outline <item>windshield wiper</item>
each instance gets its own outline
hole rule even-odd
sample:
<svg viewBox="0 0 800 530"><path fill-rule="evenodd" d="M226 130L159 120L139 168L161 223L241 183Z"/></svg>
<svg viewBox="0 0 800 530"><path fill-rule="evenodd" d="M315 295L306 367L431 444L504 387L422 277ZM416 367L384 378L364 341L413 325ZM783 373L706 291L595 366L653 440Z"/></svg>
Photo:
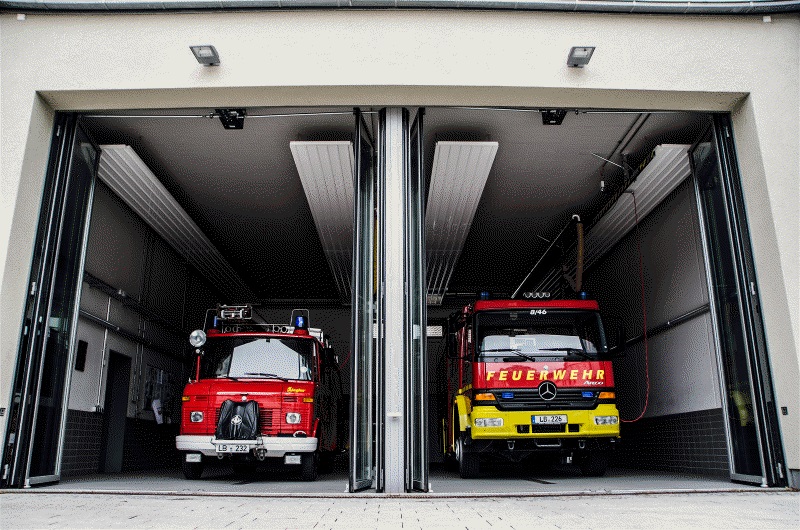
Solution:
<svg viewBox="0 0 800 530"><path fill-rule="evenodd" d="M532 362L538 362L536 358L523 353L518 349L504 348L498 348L496 349L490 349L482 350L481 353L494 352L507 352L512 353L517 356L528 360Z"/></svg>
<svg viewBox="0 0 800 530"><path fill-rule="evenodd" d="M573 348L569 347L560 347L556 348L540 348L539 351L563 351L568 355L577 355L585 359L592 360L595 359L582 349Z"/></svg>
<svg viewBox="0 0 800 530"><path fill-rule="evenodd" d="M277 375L277 374L272 373L254 372L249 372L242 375L249 376L259 376L267 378L274 378L279 379L283 381L288 381L288 379Z"/></svg>

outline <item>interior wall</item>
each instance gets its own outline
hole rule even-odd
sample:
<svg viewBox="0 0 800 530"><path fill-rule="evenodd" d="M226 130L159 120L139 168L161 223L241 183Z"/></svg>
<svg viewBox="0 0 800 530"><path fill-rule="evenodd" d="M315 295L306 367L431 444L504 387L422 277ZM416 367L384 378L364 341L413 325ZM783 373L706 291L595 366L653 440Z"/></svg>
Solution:
<svg viewBox="0 0 800 530"><path fill-rule="evenodd" d="M694 184L691 178L680 185L591 269L586 272L585 288L597 299L604 315L622 320L628 339L637 339L614 364L618 406L623 423L621 429L622 443L617 455L617 465L694 473L727 474L728 467L716 349L711 317L708 311L667 330L642 340L646 326L651 330L690 312L707 306L709 302L707 281Z"/></svg>
<svg viewBox="0 0 800 530"><path fill-rule="evenodd" d="M87 273L101 282L84 281L80 306L82 313L78 321L77 340L86 342L86 360L82 370L72 365L72 370L62 471L64 476L98 472L101 440L108 372L108 360L112 351L131 358L131 366L125 435L118 442L123 445L123 470L134 470L175 464L174 443L180 420L180 397L190 369L190 355L187 338L189 321L203 318L197 308L213 299L212 306L221 301L209 286L162 240L105 185L98 181L95 191L85 267ZM153 399L161 400L161 422L157 421ZM120 332L98 324L93 318L98 318L120 328Z"/></svg>

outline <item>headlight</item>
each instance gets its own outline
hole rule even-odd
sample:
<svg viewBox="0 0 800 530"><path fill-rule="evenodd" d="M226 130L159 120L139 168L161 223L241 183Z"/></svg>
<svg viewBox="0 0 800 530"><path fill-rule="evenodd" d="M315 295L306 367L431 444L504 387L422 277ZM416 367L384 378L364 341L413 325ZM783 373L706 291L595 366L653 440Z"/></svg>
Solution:
<svg viewBox="0 0 800 530"><path fill-rule="evenodd" d="M286 423L289 424L296 424L300 423L301 419L301 414L296 412L290 412L286 414Z"/></svg>
<svg viewBox="0 0 800 530"><path fill-rule="evenodd" d="M191 422L197 423L198 422L202 422L204 418L204 413L200 411L192 411L190 414L190 418Z"/></svg>
<svg viewBox="0 0 800 530"><path fill-rule="evenodd" d="M617 416L595 416L594 421L596 425L614 425L618 424L619 420Z"/></svg>
<svg viewBox="0 0 800 530"><path fill-rule="evenodd" d="M474 423L476 427L502 427L504 424L503 418L477 418Z"/></svg>

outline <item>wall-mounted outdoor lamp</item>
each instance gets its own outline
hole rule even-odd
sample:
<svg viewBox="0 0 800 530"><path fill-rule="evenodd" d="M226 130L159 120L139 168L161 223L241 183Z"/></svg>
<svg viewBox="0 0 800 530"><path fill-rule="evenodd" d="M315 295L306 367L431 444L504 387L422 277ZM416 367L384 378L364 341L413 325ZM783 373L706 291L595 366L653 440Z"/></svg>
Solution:
<svg viewBox="0 0 800 530"><path fill-rule="evenodd" d="M595 46L584 46L582 47L572 47L570 50L567 62L567 66L581 68L588 64L595 49Z"/></svg>
<svg viewBox="0 0 800 530"><path fill-rule="evenodd" d="M195 57L199 63L205 66L215 66L220 64L220 58L214 46L212 45L196 45L190 47Z"/></svg>

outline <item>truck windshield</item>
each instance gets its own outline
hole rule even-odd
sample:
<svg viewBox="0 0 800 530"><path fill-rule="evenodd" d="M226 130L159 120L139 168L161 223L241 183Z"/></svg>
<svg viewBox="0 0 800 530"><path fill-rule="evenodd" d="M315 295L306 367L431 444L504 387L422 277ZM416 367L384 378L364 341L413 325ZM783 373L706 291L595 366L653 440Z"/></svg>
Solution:
<svg viewBox="0 0 800 530"><path fill-rule="evenodd" d="M597 359L598 352L606 352L606 343L600 317L598 312L545 309L528 310L496 311L477 313L475 319L477 360L481 362L539 361L553 361Z"/></svg>
<svg viewBox="0 0 800 530"><path fill-rule="evenodd" d="M208 338L201 361L201 378L260 378L294 380L312 380L313 355L314 341L306 339L261 337L231 337L229 338Z"/></svg>

